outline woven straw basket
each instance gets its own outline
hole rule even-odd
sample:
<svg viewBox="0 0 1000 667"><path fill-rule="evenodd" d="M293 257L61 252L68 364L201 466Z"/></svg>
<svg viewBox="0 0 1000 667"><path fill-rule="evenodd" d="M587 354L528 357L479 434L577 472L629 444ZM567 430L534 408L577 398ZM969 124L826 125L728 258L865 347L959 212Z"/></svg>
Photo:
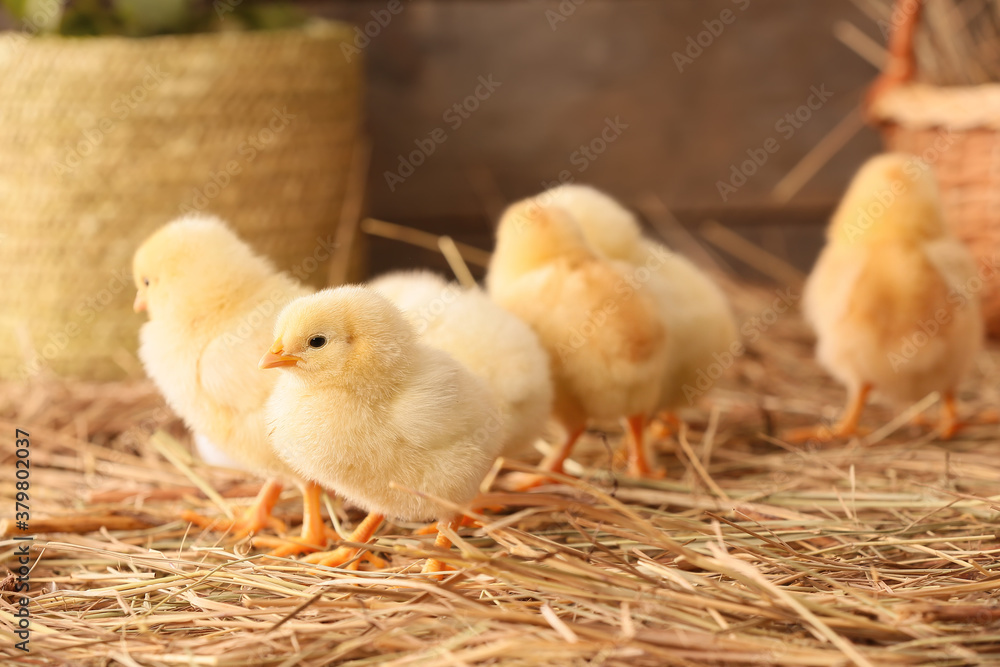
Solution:
<svg viewBox="0 0 1000 667"><path fill-rule="evenodd" d="M946 219L956 234L965 241L982 266L986 276L979 291L989 332L994 337L1000 336L1000 275L991 270L1000 242L1000 84L942 87L913 82L917 72L913 42L922 4L904 0L897 0L893 14L906 17L896 28L890 39L890 59L887 67L870 92L868 110L870 116L879 126L888 149L917 155L933 166L941 187Z"/></svg>
<svg viewBox="0 0 1000 667"><path fill-rule="evenodd" d="M138 329L145 317L132 313L131 256L143 239L161 225L190 209L226 218L244 238L286 270L313 284L324 284L331 245L345 193L352 152L359 129L361 72L358 63L345 60L340 44L354 37L347 26L319 21L297 30L204 34L148 38L25 38L12 32L0 35L0 301L0 377L26 379L45 367L63 376L106 380L123 374L121 362L135 349Z"/></svg>

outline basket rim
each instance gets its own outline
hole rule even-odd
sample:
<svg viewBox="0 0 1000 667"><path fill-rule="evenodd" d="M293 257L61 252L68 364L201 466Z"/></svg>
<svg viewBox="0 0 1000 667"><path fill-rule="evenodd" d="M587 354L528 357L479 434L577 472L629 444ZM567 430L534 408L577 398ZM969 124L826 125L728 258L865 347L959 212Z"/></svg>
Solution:
<svg viewBox="0 0 1000 667"><path fill-rule="evenodd" d="M921 128L946 127L958 130L983 129L1000 130L1000 83L993 83L963 86L939 86L920 82L902 84L885 91L873 100L869 113L877 121Z"/></svg>
<svg viewBox="0 0 1000 667"><path fill-rule="evenodd" d="M86 36L48 34L32 35L20 30L0 30L0 44L4 40L28 38L26 44L45 47L76 47L97 49L126 45L133 47L156 46L170 46L176 44L218 43L236 41L277 41L289 38L322 40L337 39L350 39L354 38L353 25L347 22L317 17L311 17L300 26L262 30L244 30L186 33L133 37L121 35L108 35Z"/></svg>

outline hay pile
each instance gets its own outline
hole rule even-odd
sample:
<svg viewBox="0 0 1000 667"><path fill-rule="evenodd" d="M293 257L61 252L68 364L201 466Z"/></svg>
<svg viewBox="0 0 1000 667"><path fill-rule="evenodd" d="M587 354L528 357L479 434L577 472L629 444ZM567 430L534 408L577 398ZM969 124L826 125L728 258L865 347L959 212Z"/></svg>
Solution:
<svg viewBox="0 0 1000 667"><path fill-rule="evenodd" d="M6 386L0 394L3 516L13 515L14 428L32 433L31 524L39 533L33 554L30 655L11 648L12 578L3 581L1 663L88 665L790 665L967 665L1000 663L1000 545L996 532L999 467L997 426L971 427L952 443L943 443L908 423L881 430L894 415L888 408L870 408L863 421L877 430L861 441L825 446L793 447L773 438L778 429L836 415L844 395L811 361L811 342L796 313L772 314L773 290L730 287L742 321L761 335L704 402L684 415L691 428L657 445L671 473L664 482L638 482L603 473L617 438L590 437L576 460L585 464L585 479L506 497L508 510L488 516L484 529L464 529L447 561L458 570L439 583L418 576L420 560L433 551L430 537L412 537L409 526L386 527L372 548L392 561L389 571L356 573L267 558L250 543L195 531L175 517L183 509L222 513L200 488L209 485L245 504L260 484L195 462L168 434L186 443L184 432L148 384ZM969 412L997 402L999 355L986 353L962 403ZM297 491L288 490L276 513L294 526L300 506ZM345 532L359 516L334 501L329 507ZM13 541L0 546L0 561L15 569Z"/></svg>

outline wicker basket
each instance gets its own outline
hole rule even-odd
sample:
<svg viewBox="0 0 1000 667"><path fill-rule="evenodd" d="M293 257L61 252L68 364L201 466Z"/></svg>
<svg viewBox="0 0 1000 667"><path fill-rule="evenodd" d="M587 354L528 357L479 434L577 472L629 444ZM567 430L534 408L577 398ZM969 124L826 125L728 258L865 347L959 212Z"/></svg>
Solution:
<svg viewBox="0 0 1000 667"><path fill-rule="evenodd" d="M871 90L868 100L869 117L880 127L887 149L918 155L933 166L941 187L946 219L956 234L966 242L983 267L984 278L980 292L988 330L993 337L1000 337L1000 274L993 268L1000 242L1000 84L944 87L914 82L918 70L913 45L922 5L908 0L897 0L895 12L904 17L891 37L889 65Z"/></svg>
<svg viewBox="0 0 1000 667"><path fill-rule="evenodd" d="M284 268L317 285L325 283L327 260L345 192L352 151L359 131L361 74L357 59L346 61L340 43L354 38L348 26L318 21L297 30L204 34L150 38L25 38L13 33L0 34L0 203L0 377L26 379L46 367L63 376L106 380L122 375L143 317L132 313L131 257L138 244L153 230L186 210L202 210L227 218L244 237Z"/></svg>

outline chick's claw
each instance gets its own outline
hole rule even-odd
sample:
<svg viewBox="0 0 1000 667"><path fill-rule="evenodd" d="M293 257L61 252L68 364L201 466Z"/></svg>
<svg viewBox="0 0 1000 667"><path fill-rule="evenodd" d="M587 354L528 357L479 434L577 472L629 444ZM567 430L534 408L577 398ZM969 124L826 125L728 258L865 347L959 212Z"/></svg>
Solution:
<svg viewBox="0 0 1000 667"><path fill-rule="evenodd" d="M344 565L344 569L353 570L358 570L360 563L367 562L376 569L382 569L388 566L386 561L368 551L355 547L341 546L334 550L310 554L302 559L303 562L331 567L340 567Z"/></svg>
<svg viewBox="0 0 1000 667"><path fill-rule="evenodd" d="M185 511L181 513L181 519L205 529L231 533L236 537L240 538L259 533L268 528L280 534L287 532L287 527L285 523L273 516L263 514L255 508L250 508L238 519L230 520L205 517L192 511Z"/></svg>
<svg viewBox="0 0 1000 667"><path fill-rule="evenodd" d="M319 544L301 539L291 538L273 538L264 536L254 538L254 544L257 546L272 547L268 555L275 557L288 557L303 554L308 554L322 550L326 543L325 539Z"/></svg>
<svg viewBox="0 0 1000 667"><path fill-rule="evenodd" d="M794 444L802 444L811 441L822 443L827 443L831 442L839 437L849 437L850 434L839 434L829 427L823 425L791 429L785 432L780 437L787 442Z"/></svg>
<svg viewBox="0 0 1000 667"><path fill-rule="evenodd" d="M422 570L421 574L431 575L432 579L440 580L444 578L444 572L449 571L452 569L441 561L436 559L429 559L425 564Z"/></svg>
<svg viewBox="0 0 1000 667"><path fill-rule="evenodd" d="M430 535L437 534L438 530L437 522L428 524L414 531L413 535ZM472 527L480 525L478 521L470 517L463 516L459 525L461 527Z"/></svg>

